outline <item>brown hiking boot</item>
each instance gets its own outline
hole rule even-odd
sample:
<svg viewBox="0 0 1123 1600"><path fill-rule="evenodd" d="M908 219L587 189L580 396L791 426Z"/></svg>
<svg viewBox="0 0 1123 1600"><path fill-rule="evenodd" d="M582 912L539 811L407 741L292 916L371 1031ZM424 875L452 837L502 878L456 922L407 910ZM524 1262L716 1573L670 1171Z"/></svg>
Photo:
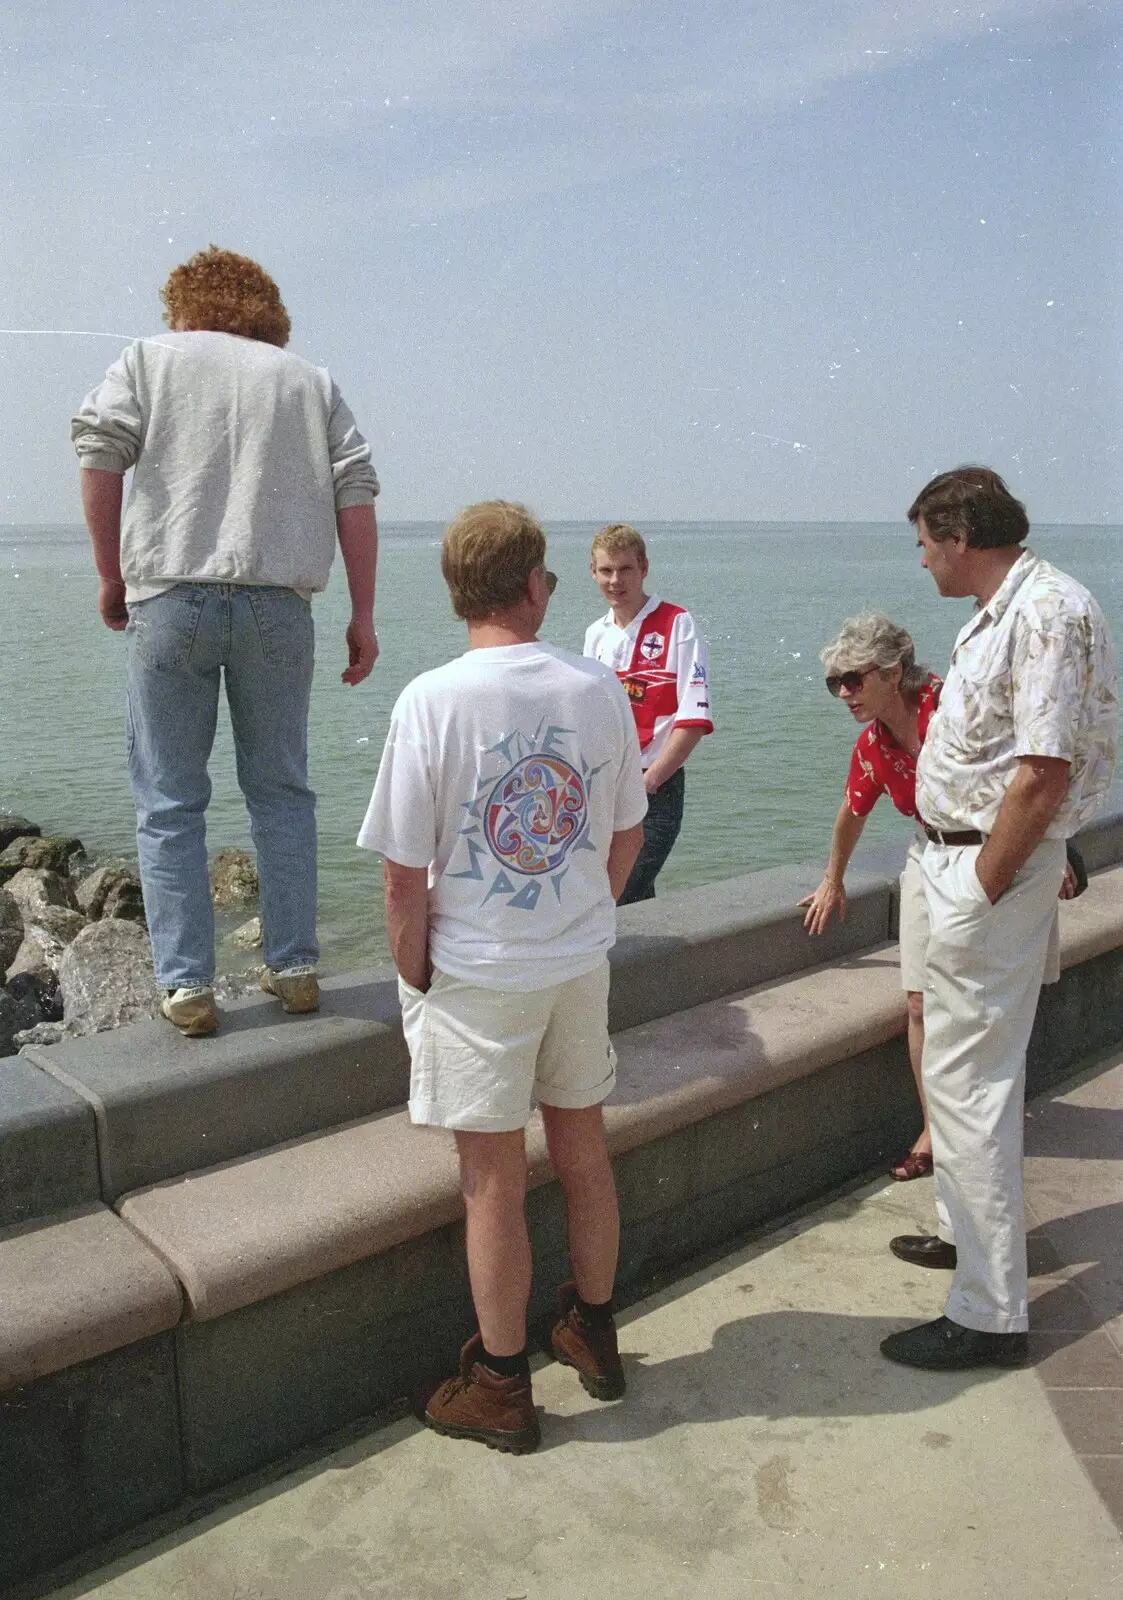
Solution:
<svg viewBox="0 0 1123 1600"><path fill-rule="evenodd" d="M540 1426L529 1377L505 1378L491 1371L480 1360L483 1348L482 1337L477 1333L461 1350L459 1376L444 1381L431 1396L421 1417L426 1426L445 1436L479 1441L494 1449L516 1454L529 1453L540 1443Z"/></svg>
<svg viewBox="0 0 1123 1600"><path fill-rule="evenodd" d="M551 1347L558 1361L575 1369L585 1390L596 1399L607 1401L620 1398L625 1393L626 1379L618 1350L616 1329L614 1319L604 1328L590 1326L580 1319L576 1306L577 1290L574 1281L561 1286L557 1292L558 1308L561 1316L551 1332Z"/></svg>

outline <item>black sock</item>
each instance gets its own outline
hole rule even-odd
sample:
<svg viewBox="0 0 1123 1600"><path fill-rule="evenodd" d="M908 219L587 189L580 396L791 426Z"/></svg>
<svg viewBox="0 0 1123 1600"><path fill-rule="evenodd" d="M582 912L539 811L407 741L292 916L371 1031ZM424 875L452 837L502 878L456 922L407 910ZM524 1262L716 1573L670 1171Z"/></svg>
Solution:
<svg viewBox="0 0 1123 1600"><path fill-rule="evenodd" d="M589 1303L578 1294L575 1298L575 1306L580 1320L590 1327L607 1327L613 1318L614 1306L612 1298L602 1303Z"/></svg>
<svg viewBox="0 0 1123 1600"><path fill-rule="evenodd" d="M483 1346L480 1358L481 1363L494 1373L504 1378L529 1377L530 1373L528 1356L525 1348L517 1354L508 1356L493 1355Z"/></svg>

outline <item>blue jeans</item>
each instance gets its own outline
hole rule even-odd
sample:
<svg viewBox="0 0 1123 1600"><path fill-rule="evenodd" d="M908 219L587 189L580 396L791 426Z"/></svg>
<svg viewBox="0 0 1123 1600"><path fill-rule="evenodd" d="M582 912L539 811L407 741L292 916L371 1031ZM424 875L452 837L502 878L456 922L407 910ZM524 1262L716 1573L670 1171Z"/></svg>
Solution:
<svg viewBox="0 0 1123 1600"><path fill-rule="evenodd" d="M212 789L207 769L216 730L220 676L222 668L234 737L238 781L248 807L259 872L265 960L274 969L317 960L315 796L307 784L307 721L314 655L314 635L310 604L289 588L183 583L157 597L130 605L127 631L127 753L137 817L139 864L157 981L164 988L211 983L214 973L214 922L206 854L205 813Z"/></svg>
<svg viewBox="0 0 1123 1600"><path fill-rule="evenodd" d="M648 798L648 809L643 824L644 835L643 843L623 891L617 903L621 906L655 898L655 880L671 851L680 831L683 817L685 789L685 767L681 767Z"/></svg>

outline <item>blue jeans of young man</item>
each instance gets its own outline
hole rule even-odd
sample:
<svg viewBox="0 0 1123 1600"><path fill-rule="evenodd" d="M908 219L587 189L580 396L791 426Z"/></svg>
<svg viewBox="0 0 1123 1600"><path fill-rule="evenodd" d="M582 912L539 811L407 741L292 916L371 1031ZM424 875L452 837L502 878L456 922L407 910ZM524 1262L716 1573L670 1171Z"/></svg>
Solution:
<svg viewBox="0 0 1123 1600"><path fill-rule="evenodd" d="M238 782L246 801L258 863L265 960L274 970L317 960L315 796L307 784L307 723L314 654L314 634L310 603L291 590L277 587L183 583L154 598L130 605L127 632L127 754L137 816L139 864L157 981L165 989L212 982L214 971L214 922L206 854L205 813L212 789L207 769L216 730L220 677L223 673L234 738Z"/></svg>
<svg viewBox="0 0 1123 1600"><path fill-rule="evenodd" d="M685 789L685 767L681 767L648 798L648 810L643 823L644 836L643 843L618 904L622 906L655 897L655 880L671 851L680 831L683 817Z"/></svg>

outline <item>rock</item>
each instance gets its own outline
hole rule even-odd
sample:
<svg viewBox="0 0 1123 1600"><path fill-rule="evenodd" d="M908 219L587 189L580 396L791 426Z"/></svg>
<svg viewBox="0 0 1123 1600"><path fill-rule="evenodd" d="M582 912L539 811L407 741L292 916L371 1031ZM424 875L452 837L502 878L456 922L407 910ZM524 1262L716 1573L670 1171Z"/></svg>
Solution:
<svg viewBox="0 0 1123 1600"><path fill-rule="evenodd" d="M140 879L133 869L120 865L105 865L97 868L83 878L76 888L77 907L92 921L105 916L123 916L122 909L106 909L111 904L116 908L136 904L140 906L140 916L130 915L125 920L143 920L143 912Z"/></svg>
<svg viewBox="0 0 1123 1600"><path fill-rule="evenodd" d="M0 980L5 975L16 955L24 936L24 919L18 903L5 889L0 889Z"/></svg>
<svg viewBox="0 0 1123 1600"><path fill-rule="evenodd" d="M66 907L50 906L44 908L29 920L29 925L42 929L64 946L69 945L88 924L87 919L78 912Z"/></svg>
<svg viewBox="0 0 1123 1600"><path fill-rule="evenodd" d="M39 868L23 867L13 874L4 886L7 893L17 901L25 921L36 920L40 912L49 907L76 909L75 894L70 881L56 872Z"/></svg>
<svg viewBox="0 0 1123 1600"><path fill-rule="evenodd" d="M135 923L114 918L89 923L63 953L59 974L64 1000L64 1019L69 1033L81 1035L95 1033L147 1017L157 1017L162 996L155 979L148 934Z"/></svg>
<svg viewBox="0 0 1123 1600"><path fill-rule="evenodd" d="M69 876L72 863L84 857L84 847L79 839L63 836L19 836L0 852L0 883L7 882L21 867L39 868Z"/></svg>
<svg viewBox="0 0 1123 1600"><path fill-rule="evenodd" d="M141 887L138 879L135 883L129 882L120 883L111 888L105 899L101 915L104 920L113 918L135 922L147 928L146 915Z"/></svg>
<svg viewBox="0 0 1123 1600"><path fill-rule="evenodd" d="M4 850L14 840L21 837L41 836L40 826L15 813L0 811L0 851Z"/></svg>
<svg viewBox="0 0 1123 1600"><path fill-rule="evenodd" d="M5 991L16 1004L19 1029L28 1029L47 1019L42 1002L43 995L57 994L57 988L53 990L32 973L25 972L15 976L6 986Z"/></svg>
<svg viewBox="0 0 1123 1600"><path fill-rule="evenodd" d="M260 994L260 978L264 968L259 966L240 973L220 974L216 976L213 984L216 1000L221 1004L253 994Z"/></svg>
<svg viewBox="0 0 1123 1600"><path fill-rule="evenodd" d="M14 1036L14 1043L18 1050L27 1045L48 1046L60 1043L69 1036L66 1027L62 1022L42 1022L29 1029L19 1031Z"/></svg>
<svg viewBox="0 0 1123 1600"><path fill-rule="evenodd" d="M16 1054L15 1034L21 1030L20 1013L16 1002L4 989L0 989L0 1058Z"/></svg>
<svg viewBox="0 0 1123 1600"><path fill-rule="evenodd" d="M230 933L227 937L226 942L242 949L253 949L261 947L263 943L263 935L260 917L253 917Z"/></svg>
<svg viewBox="0 0 1123 1600"><path fill-rule="evenodd" d="M210 873L213 899L216 906L239 906L251 904L258 897L259 883L255 861L250 853L241 849L226 848L217 852L210 866Z"/></svg>
<svg viewBox="0 0 1123 1600"><path fill-rule="evenodd" d="M29 922L25 927L25 936L8 970L7 979L9 983L21 973L32 973L47 982L53 982L58 975L64 951L66 946L45 928Z"/></svg>

